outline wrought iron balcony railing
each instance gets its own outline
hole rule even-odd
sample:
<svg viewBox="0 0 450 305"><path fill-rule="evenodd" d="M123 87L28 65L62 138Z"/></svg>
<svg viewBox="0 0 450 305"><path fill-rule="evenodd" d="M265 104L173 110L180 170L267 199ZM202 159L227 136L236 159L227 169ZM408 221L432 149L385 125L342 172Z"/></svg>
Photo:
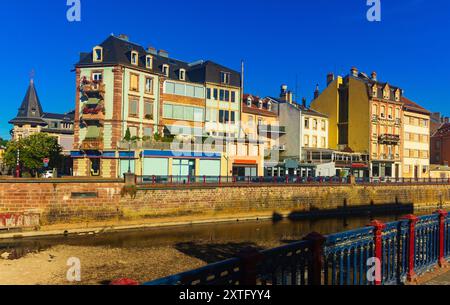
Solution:
<svg viewBox="0 0 450 305"><path fill-rule="evenodd" d="M99 137L100 138L87 138L81 142L80 149L83 150L103 150L104 146L103 142L103 138Z"/></svg>

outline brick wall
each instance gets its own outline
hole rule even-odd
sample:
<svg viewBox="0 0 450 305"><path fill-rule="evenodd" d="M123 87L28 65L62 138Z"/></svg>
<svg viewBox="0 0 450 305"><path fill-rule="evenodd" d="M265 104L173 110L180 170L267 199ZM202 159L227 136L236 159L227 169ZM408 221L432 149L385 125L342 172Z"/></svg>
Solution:
<svg viewBox="0 0 450 305"><path fill-rule="evenodd" d="M339 186L331 187L291 186L258 186L193 188L177 189L139 189L134 200L130 195L120 196L124 184L116 180L76 180L64 182L59 181L47 183L6 181L0 182L0 213L40 213L42 224L72 222L80 222L109 219L129 220L143 218L187 216L234 216L265 213L269 215L274 212L287 213L298 211L314 211L320 209L334 209L342 207L344 203L351 207L362 205L401 204L413 204L419 207L437 208L439 201L450 205L450 185L420 186Z"/></svg>

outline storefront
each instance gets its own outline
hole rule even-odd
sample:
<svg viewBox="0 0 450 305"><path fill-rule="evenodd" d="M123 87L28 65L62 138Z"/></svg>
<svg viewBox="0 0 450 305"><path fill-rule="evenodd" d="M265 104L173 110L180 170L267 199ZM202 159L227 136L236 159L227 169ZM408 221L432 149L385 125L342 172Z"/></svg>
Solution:
<svg viewBox="0 0 450 305"><path fill-rule="evenodd" d="M258 177L258 165L256 161L248 160L234 160L233 165L233 176L238 177Z"/></svg>

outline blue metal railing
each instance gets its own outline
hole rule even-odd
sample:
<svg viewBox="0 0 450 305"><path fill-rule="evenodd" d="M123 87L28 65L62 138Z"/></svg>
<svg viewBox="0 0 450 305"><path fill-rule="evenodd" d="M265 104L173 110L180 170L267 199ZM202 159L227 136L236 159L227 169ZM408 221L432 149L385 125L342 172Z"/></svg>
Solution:
<svg viewBox="0 0 450 305"><path fill-rule="evenodd" d="M257 285L306 285L315 283L322 285L347 285L400 284L404 283L414 275L425 273L450 257L450 220L445 212L439 210L438 214L417 217L411 216L399 221L384 224L374 221L371 226L351 231L324 236L314 233L307 236L304 240L273 249L261 251L254 250L248 255L241 255L237 258L214 264L195 270L147 283L147 285L214 285L218 284L235 285L246 283ZM370 277L372 266L368 261L375 258L380 262L379 279L375 280ZM322 237L323 241L317 240L318 235Z"/></svg>
<svg viewBox="0 0 450 305"><path fill-rule="evenodd" d="M266 176L262 177L252 176L138 176L137 182L142 185L188 185L193 184L197 185L212 184L272 184L321 185L331 185L348 184L349 181L347 177L312 177L290 176L276 177L278 176ZM376 184L450 184L450 179L444 178L423 178L419 179L409 178L356 178L355 182L361 185Z"/></svg>

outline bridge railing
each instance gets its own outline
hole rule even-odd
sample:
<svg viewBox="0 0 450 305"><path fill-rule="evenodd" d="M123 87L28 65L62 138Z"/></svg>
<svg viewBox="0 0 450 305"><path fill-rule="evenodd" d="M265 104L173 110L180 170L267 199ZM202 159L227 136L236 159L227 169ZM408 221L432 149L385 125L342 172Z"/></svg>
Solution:
<svg viewBox="0 0 450 305"><path fill-rule="evenodd" d="M207 185L211 184L218 185L224 184L235 185L273 184L316 185L333 185L348 184L350 180L346 177L311 177L291 176L277 177L267 176L263 177L251 176L177 176L137 176L137 183L141 185ZM450 184L450 179L444 178L422 178L418 179L410 178L356 178L354 183L363 185L368 184Z"/></svg>
<svg viewBox="0 0 450 305"><path fill-rule="evenodd" d="M410 215L399 221L385 224L375 220L367 227L351 231L324 236L317 233L310 233L304 240L273 249L261 251L249 249L241 253L237 258L208 266L192 271L147 283L147 285L249 285L381 285L402 284L408 281L413 281L418 276L438 266L443 267L450 257L450 222L447 212L438 210L435 214L419 217Z"/></svg>

